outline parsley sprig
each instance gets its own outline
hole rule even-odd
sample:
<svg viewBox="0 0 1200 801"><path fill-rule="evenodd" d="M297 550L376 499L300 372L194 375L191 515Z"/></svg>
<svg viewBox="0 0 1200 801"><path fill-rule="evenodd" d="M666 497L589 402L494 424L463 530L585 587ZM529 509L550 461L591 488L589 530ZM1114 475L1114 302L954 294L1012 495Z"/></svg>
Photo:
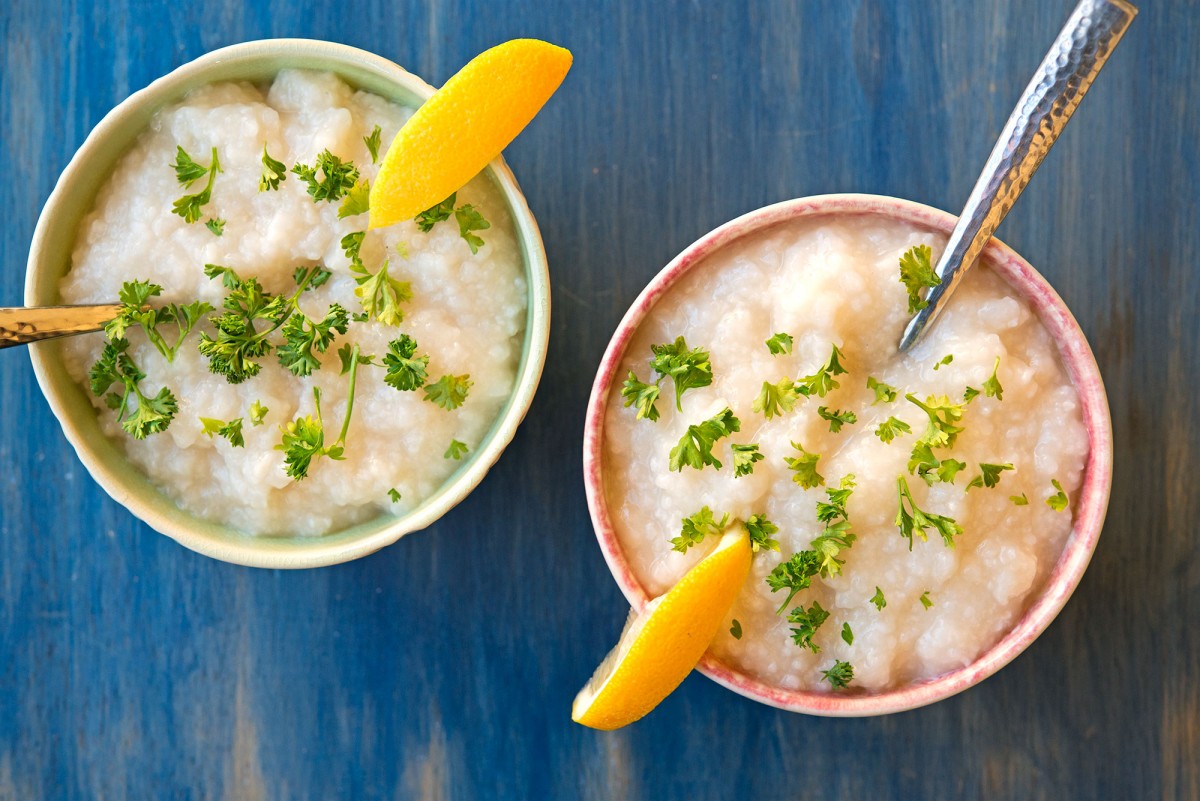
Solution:
<svg viewBox="0 0 1200 801"><path fill-rule="evenodd" d="M900 282L905 286L908 296L908 312L911 314L926 308L928 302L920 297L920 291L924 288L934 288L940 284L941 280L935 272L931 263L932 250L928 245L916 245L901 255L899 262L900 268Z"/></svg>
<svg viewBox="0 0 1200 801"><path fill-rule="evenodd" d="M653 383L642 382L632 370L623 385L621 394L626 408L636 405L637 409L636 419L659 420L659 413L656 403L660 395L663 380L670 377L674 386L677 410L682 411L681 398L686 391L711 385L714 376L708 352L700 348L689 348L684 337L680 336L672 343L651 345L652 356L649 362L651 369L657 376Z"/></svg>
<svg viewBox="0 0 1200 801"><path fill-rule="evenodd" d="M148 396L141 391L140 383L146 376L128 354L129 340L122 338L113 338L106 343L99 358L89 371L90 388L95 395L104 397L107 406L117 412L117 419L127 433L140 440L152 434L167 430L178 409L176 398L168 387L164 386L153 396ZM120 386L120 391L108 392L113 385Z"/></svg>
<svg viewBox="0 0 1200 801"><path fill-rule="evenodd" d="M727 407L716 415L696 425L690 425L675 447L669 453L669 466L671 471L681 472L685 465L701 471L705 465L711 465L719 471L723 463L711 452L717 441L740 430L740 420Z"/></svg>
<svg viewBox="0 0 1200 801"><path fill-rule="evenodd" d="M296 163L290 171L306 184L308 194L313 198L314 203L323 201L332 202L339 200L356 186L359 178L359 172L352 162L344 161L325 148L317 157L315 164L311 165Z"/></svg>
<svg viewBox="0 0 1200 801"><path fill-rule="evenodd" d="M285 426L281 426L282 440L275 448L284 452L286 474L298 481L304 479L308 474L312 462L324 456L334 460L344 460L345 445L353 410L359 362L359 346L355 345L351 350L346 412L337 440L330 445L325 445L325 428L320 405L321 395L319 387L313 387L315 410L315 417L307 415L295 418Z"/></svg>
<svg viewBox="0 0 1200 801"><path fill-rule="evenodd" d="M840 362L845 357L837 346L833 344L831 355L827 361L814 373L797 379L795 386L797 392L806 396L816 395L823 398L831 391L839 387L839 383L833 376L846 374L848 372Z"/></svg>
<svg viewBox="0 0 1200 801"><path fill-rule="evenodd" d="M436 225L449 219L452 214L459 226L460 237L468 244L473 255L486 243L473 232L489 229L491 225L473 205L467 204L455 207L457 193L452 193L448 198L418 214L414 219L420 231L427 233Z"/></svg>
<svg viewBox="0 0 1200 801"><path fill-rule="evenodd" d="M907 540L912 551L914 535L923 541L927 540L926 529L934 529L941 535L946 546L953 547L955 538L964 531L953 518L921 510L913 500L906 479L901 475L897 479L899 506L895 524L899 527L901 535Z"/></svg>
<svg viewBox="0 0 1200 801"><path fill-rule="evenodd" d="M194 182L205 175L209 176L206 185L200 192L182 196L173 202L172 212L183 218L186 223L190 224L199 220L202 213L202 208L210 202L216 175L222 171L216 146L212 148L210 165L205 167L195 162L181 146L177 146L177 156L173 166L178 181L186 189Z"/></svg>

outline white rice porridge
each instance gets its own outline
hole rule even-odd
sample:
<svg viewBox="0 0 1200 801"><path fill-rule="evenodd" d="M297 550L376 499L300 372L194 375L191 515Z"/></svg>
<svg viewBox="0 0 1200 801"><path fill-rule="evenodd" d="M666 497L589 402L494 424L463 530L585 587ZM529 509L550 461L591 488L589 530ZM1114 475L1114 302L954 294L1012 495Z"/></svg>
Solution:
<svg viewBox="0 0 1200 801"><path fill-rule="evenodd" d="M624 408L620 380L614 383L605 420L604 487L616 534L636 576L651 595L662 594L714 546L715 536L681 554L669 540L680 535L681 521L706 506L739 521L761 513L778 526L779 552L759 550L744 588L710 651L722 662L774 686L795 690L831 690L821 672L839 660L853 664L852 689L881 691L968 665L1012 627L1049 574L1072 527L1072 509L1057 512L1044 503L1056 478L1073 501L1089 454L1078 396L1060 362L1055 344L1030 307L982 263L967 275L930 335L906 356L895 348L909 316L905 288L899 281L898 258L913 245L929 244L935 264L946 238L878 217L846 216L797 221L766 230L713 253L661 298L633 336L617 375L647 377L651 345L685 337L689 347L709 350L714 380L711 386L686 391L678 413L670 378L663 381L659 420L635 419L636 408ZM793 643L786 611L776 614L788 591L772 593L765 580L771 570L822 533L815 506L848 473L858 482L845 507L856 541L839 555L846 562L840 575L816 578L786 609L818 602L830 615L812 640L819 653ZM927 484L906 469L914 444L929 424L926 414L903 396L945 395L960 403L967 385L979 390L998 358L1003 400L981 394L965 406L955 446L937 453L967 463L954 482ZM769 420L751 408L763 382L811 374L830 358L831 345L839 346L847 372L827 397L799 397L794 410ZM725 467L669 471L668 454L690 426L727 408L739 418L742 430L719 441L713 451ZM963 530L951 549L935 531L910 545L897 528L898 476L903 476L919 508L954 518ZM792 441L821 456L818 466L827 486L803 489L783 459L796 456ZM758 443L764 456L750 474L735 479L729 443ZM1013 464L994 487L965 488L980 463ZM833 433L817 407L856 412L857 421ZM912 427L887 445L874 432L892 414ZM877 403L866 382L870 375L898 389L896 401ZM779 331L795 337L792 353L773 356L763 342ZM881 610L871 601L878 586L887 602ZM843 641L843 623L853 631L853 645ZM735 619L741 625L740 641L729 631ZM1024 494L1029 504L1017 506L1009 497ZM933 369L949 353L954 361Z"/></svg>
<svg viewBox="0 0 1200 801"><path fill-rule="evenodd" d="M388 258L391 277L411 283L413 299L402 304L404 319L399 327L354 321L321 358L322 367L307 378L295 377L271 354L263 358L261 373L237 385L210 371L208 359L197 350L195 330L171 364L137 330L131 330L129 353L148 377L141 383L150 393L167 384L178 400L178 412L167 430L138 441L124 432L101 398L94 398L103 428L145 474L188 511L254 535L320 535L386 513L400 514L417 506L465 462L443 457L453 439L476 451L513 389L526 317L526 283L513 225L499 190L482 175L458 192L458 204L471 203L490 222L477 255L461 237L454 216L423 234L412 221L366 233L361 259L373 272ZM289 173L276 191L259 191L263 148L289 168L296 163L312 164L324 148L352 163L372 183L377 172L363 138L381 126L380 155L412 111L348 86L334 75L284 70L267 88L241 83L214 84L195 91L183 103L160 112L99 193L96 207L84 221L61 292L64 303L112 303L125 280L144 279L164 286L161 302L207 301L220 312L227 289L204 275L205 263L228 266L244 278L257 277L268 293L292 295L296 267L323 264L333 277L300 297L300 310L318 320L333 302L354 313L362 311L342 236L367 229L367 214L338 219L339 202L315 202L297 176ZM347 385L336 350L346 342L379 359L401 333L411 336L428 359L429 383L446 374L468 374L473 384L462 407L449 411L423 399L422 391L399 391L385 384L380 366L360 366L344 461L320 458L301 482L285 475L280 426L314 412L313 385L320 388L327 443L335 439L346 413ZM178 145L206 166L215 146L224 172L217 176L204 216L227 220L222 236L172 213L172 202L204 184L182 189L172 168ZM100 335L67 342L67 368L83 385L105 342ZM245 418L243 448L203 433L199 418ZM256 400L269 409L263 425L252 426L247 414ZM212 333L207 321L196 328Z"/></svg>

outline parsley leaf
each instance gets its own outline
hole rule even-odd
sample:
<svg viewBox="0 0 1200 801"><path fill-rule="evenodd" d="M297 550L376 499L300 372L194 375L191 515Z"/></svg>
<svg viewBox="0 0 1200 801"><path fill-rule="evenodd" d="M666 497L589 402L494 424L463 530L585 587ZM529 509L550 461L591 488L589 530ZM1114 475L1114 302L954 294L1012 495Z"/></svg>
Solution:
<svg viewBox="0 0 1200 801"><path fill-rule="evenodd" d="M927 443L932 447L952 447L957 437L964 429L957 425L963 414L963 404L952 404L946 396L929 395L924 403L911 394L906 394L906 399L923 410L929 418L929 424L925 434L920 438L919 443Z"/></svg>
<svg viewBox="0 0 1200 801"><path fill-rule="evenodd" d="M412 299L411 285L407 282L391 278L388 271L388 261L385 261L378 271L373 274L359 261L352 261L350 268L358 285L354 293L360 300L363 311L369 316L386 325L398 326L405 317L399 305Z"/></svg>
<svg viewBox="0 0 1200 801"><path fill-rule="evenodd" d="M908 294L908 312L912 314L925 308L929 303L919 295L921 288L934 288L941 283L931 264L932 251L928 245L916 245L901 255L899 262L900 266L900 282L904 284Z"/></svg>
<svg viewBox="0 0 1200 801"><path fill-rule="evenodd" d="M992 374L983 384L983 390L986 396L995 398L1002 401L1003 397L1003 388L997 377L997 373L1000 362L1000 357L996 357Z"/></svg>
<svg viewBox="0 0 1200 801"><path fill-rule="evenodd" d="M438 223L448 220L453 213L454 205L456 198L456 193L452 193L449 197L434 206L419 213L414 219L421 232L428 233Z"/></svg>
<svg viewBox="0 0 1200 801"><path fill-rule="evenodd" d="M319 321L313 321L301 312L291 314L282 328L285 343L279 347L277 352L280 364L299 377L308 376L321 365L317 354L325 353L337 334L345 334L348 329L349 322L346 310L337 303L330 305L325 317Z"/></svg>
<svg viewBox="0 0 1200 801"><path fill-rule="evenodd" d="M877 611L880 611L887 606L887 601L880 587L876 585L875 589L875 593L869 601L876 607Z"/></svg>
<svg viewBox="0 0 1200 801"><path fill-rule="evenodd" d="M675 447L669 453L669 469L680 473L685 465L701 471L705 465L712 465L718 471L723 465L712 453L712 449L718 440L740 430L740 422L733 412L727 407L716 415L696 425L690 425Z"/></svg>
<svg viewBox="0 0 1200 801"><path fill-rule="evenodd" d="M322 201L333 202L340 199L354 188L359 178L359 172L352 162L344 162L325 148L317 157L315 165L295 164L290 171L299 177L307 186L307 191L315 203Z"/></svg>
<svg viewBox="0 0 1200 801"><path fill-rule="evenodd" d="M842 365L840 361L844 356L837 346L833 344L831 356L828 361L813 374L797 379L795 388L798 393L807 396L816 395L823 398L830 391L841 386L832 376L847 374L847 370Z"/></svg>
<svg viewBox="0 0 1200 801"><path fill-rule="evenodd" d="M820 456L805 450L802 445L792 441L791 446L799 452L799 457L785 457L785 461L793 473L792 480L803 488L811 488L824 484L824 477L819 474L816 469Z"/></svg>
<svg viewBox="0 0 1200 801"><path fill-rule="evenodd" d="M194 161L182 147L177 145L176 159L172 166L176 174L177 179L181 186L188 188L190 184L203 177L209 172L209 168L201 165Z"/></svg>
<svg viewBox="0 0 1200 801"><path fill-rule="evenodd" d="M658 383L648 384L641 381L631 369L622 387L621 396L625 398L624 407L636 405L637 409L636 419L647 419L654 421L659 420L659 412L656 406L656 402L660 394L660 388Z"/></svg>
<svg viewBox="0 0 1200 801"><path fill-rule="evenodd" d="M256 400L251 405L249 412L251 424L256 427L263 423L266 415L269 411L268 407L263 406L260 401Z"/></svg>
<svg viewBox="0 0 1200 801"><path fill-rule="evenodd" d="M464 443L453 438L450 444L443 456L444 459L450 459L459 460L470 451L468 446Z"/></svg>
<svg viewBox="0 0 1200 801"><path fill-rule="evenodd" d="M796 625L791 628L791 637L797 646L808 648L814 653L819 653L821 648L812 641L817 631L831 615L815 599L807 611L802 605L792 610L787 617L788 622Z"/></svg>
<svg viewBox="0 0 1200 801"><path fill-rule="evenodd" d="M159 308L147 308L150 298L160 296L163 290L161 286L147 281L135 280L123 284L118 296L121 306L116 316L105 325L106 337L111 340L125 338L129 329L133 327L141 327L147 338L169 362L173 362L185 338L205 314L213 310L207 302L199 301L184 305L169 304ZM174 324L176 330L173 342L168 342L166 333L160 327Z"/></svg>
<svg viewBox="0 0 1200 801"><path fill-rule="evenodd" d="M468 374L457 376L447 374L442 376L436 383L424 385L425 399L448 411L456 409L462 406L466 399L470 388L473 384Z"/></svg>
<svg viewBox="0 0 1200 801"><path fill-rule="evenodd" d="M866 387L874 392L875 398L871 405L875 405L882 402L890 403L895 401L898 393L896 388L873 377L867 377Z"/></svg>
<svg viewBox="0 0 1200 801"><path fill-rule="evenodd" d="M824 579L840 575L844 564L844 559L837 558L841 551L851 548L857 536L850 531L850 523L846 520L841 520L837 522L828 524L822 533L812 541L811 545L819 559L819 573Z"/></svg>
<svg viewBox="0 0 1200 801"><path fill-rule="evenodd" d="M759 451L759 444L754 443L750 444L730 444L735 472L735 478L751 474L755 463L766 457Z"/></svg>
<svg viewBox="0 0 1200 801"><path fill-rule="evenodd" d="M173 202L172 211L190 224L199 220L202 207L210 202L216 174L223 171L220 165L216 147L212 148L212 160L208 168L203 168L194 162L181 147L177 147L177 159L174 167L178 178L185 187L207 172L208 178L205 188L197 193L183 196ZM197 168L204 171L197 174Z"/></svg>
<svg viewBox="0 0 1200 801"><path fill-rule="evenodd" d="M242 430L243 418L237 418L227 422L212 418L200 417L204 433L211 439L216 435L227 439L232 447L244 447L244 440Z"/></svg>
<svg viewBox="0 0 1200 801"><path fill-rule="evenodd" d="M360 231L347 234L340 239L340 245L346 256L352 264L356 263L361 264L360 250L366 235L366 231Z"/></svg>
<svg viewBox="0 0 1200 801"><path fill-rule="evenodd" d="M724 514L718 522L711 509L706 505L690 517L682 518L681 535L670 540L674 550L684 553L692 546L700 544L707 535L719 536L727 525L729 518L729 514Z"/></svg>
<svg viewBox="0 0 1200 801"><path fill-rule="evenodd" d="M699 348L689 349L684 338L680 336L672 343L650 346L653 356L650 362L652 369L661 376L671 378L675 388L677 409L682 412L681 401L682 395L688 390L710 386L713 380L713 374L708 352Z"/></svg>
<svg viewBox="0 0 1200 801"><path fill-rule="evenodd" d="M789 334L780 332L773 335L765 343L771 354L775 355L788 354L792 353L793 343L793 339Z"/></svg>
<svg viewBox="0 0 1200 801"><path fill-rule="evenodd" d="M954 358L953 354L948 354L935 364L933 368L935 372L939 370L941 366L948 365L952 363Z"/></svg>
<svg viewBox="0 0 1200 801"><path fill-rule="evenodd" d="M743 525L749 535L753 553L765 549L779 551L781 545L770 536L779 532L779 528L762 514L757 514L744 521Z"/></svg>
<svg viewBox="0 0 1200 801"><path fill-rule="evenodd" d="M924 607L927 610L933 606L934 604L930 596L930 591L926 590L922 594L919 598L920 602Z"/></svg>
<svg viewBox="0 0 1200 801"><path fill-rule="evenodd" d="M844 622L841 633L842 639L849 645L853 645L854 639L853 632L848 622Z"/></svg>
<svg viewBox="0 0 1200 801"><path fill-rule="evenodd" d="M370 154L372 164L378 163L378 153L381 142L381 126L375 125L370 135L362 138Z"/></svg>
<svg viewBox="0 0 1200 801"><path fill-rule="evenodd" d="M164 385L154 397L146 397L135 386L134 391L137 396L137 407L131 416L122 422L122 428L136 439L143 439L150 434L159 433L167 428L177 412L177 400L168 388Z"/></svg>
<svg viewBox="0 0 1200 801"><path fill-rule="evenodd" d="M883 421L877 428L875 433L882 442L889 443L902 433L911 433L911 427L906 423L894 416L890 416L887 420Z"/></svg>
<svg viewBox="0 0 1200 801"><path fill-rule="evenodd" d="M845 689L853 679L854 673L852 665L847 661L836 660L834 664L827 670L822 671L823 678L827 680L835 689Z"/></svg>
<svg viewBox="0 0 1200 801"><path fill-rule="evenodd" d="M827 407L821 405L818 409L818 416L828 421L831 433L839 433L843 425L853 424L857 422L857 417L855 413L850 411L831 410Z"/></svg>
<svg viewBox="0 0 1200 801"><path fill-rule="evenodd" d="M981 394L979 390L967 385L964 391L964 403L969 404L973 399Z"/></svg>
<svg viewBox="0 0 1200 801"><path fill-rule="evenodd" d="M1060 483L1057 479L1051 479L1052 486L1058 491L1044 500L1046 504L1056 512L1060 512L1066 509L1069 504L1069 498Z"/></svg>
<svg viewBox="0 0 1200 801"><path fill-rule="evenodd" d="M846 505L856 485L855 474L847 474L840 480L838 489L828 488L825 491L828 498L828 502L821 501L816 503L817 516L818 520L824 523L828 523L838 518L848 519Z"/></svg>
<svg viewBox="0 0 1200 801"><path fill-rule="evenodd" d="M979 466L981 473L970 481L967 486L968 490L973 487L981 487L994 488L998 484L1002 472L1014 469L1012 463L998 464L980 463Z"/></svg>
<svg viewBox="0 0 1200 801"><path fill-rule="evenodd" d="M483 239L473 233L475 231L485 230L491 227L489 222L471 204L465 204L456 209L454 214L459 226L460 237L465 240L473 254L478 253L479 249L485 244Z"/></svg>
<svg viewBox="0 0 1200 801"><path fill-rule="evenodd" d="M927 540L926 528L932 528L940 533L947 547L953 547L955 537L961 534L963 530L952 518L921 510L912 498L906 481L903 476L898 476L897 481L899 497L899 507L895 523L899 528L902 536L908 540L910 552L913 546L914 534L924 541Z"/></svg>
<svg viewBox="0 0 1200 801"><path fill-rule="evenodd" d="M1015 506L1027 506L1029 502L1025 492L1018 495L1010 496L1009 499Z"/></svg>
<svg viewBox="0 0 1200 801"><path fill-rule="evenodd" d="M790 603L797 593L810 587L812 579L819 571L820 558L816 552L810 550L795 552L789 559L777 565L765 579L772 593L785 589L791 591L775 613L780 614Z"/></svg>
<svg viewBox="0 0 1200 801"><path fill-rule="evenodd" d="M396 503L400 501L402 497L400 492L394 488L388 489L388 496L391 500L392 503Z"/></svg>
<svg viewBox="0 0 1200 801"><path fill-rule="evenodd" d="M788 378L783 378L774 384L764 381L759 394L752 404L752 412L761 413L768 419L792 411L799 397L793 381Z"/></svg>
<svg viewBox="0 0 1200 801"><path fill-rule="evenodd" d="M742 627L739 621L735 617L732 622L729 632L735 639L740 640L742 637Z"/></svg>
<svg viewBox="0 0 1200 801"><path fill-rule="evenodd" d="M365 179L357 182L345 195L338 209L337 215L339 219L364 213L369 212L369 183Z"/></svg>
<svg viewBox="0 0 1200 801"><path fill-rule="evenodd" d="M205 227L215 235L219 237L223 235L226 222L226 220L219 218L212 218L205 222Z"/></svg>
<svg viewBox="0 0 1200 801"><path fill-rule="evenodd" d="M259 191L277 191L280 183L286 180L287 168L283 163L271 157L268 152L265 142L261 160L262 168L259 185Z"/></svg>
<svg viewBox="0 0 1200 801"><path fill-rule="evenodd" d="M388 353L384 355L382 362L387 371L384 382L400 391L412 391L424 386L427 380L428 355L415 356L417 345L416 341L406 334L402 334L399 338L390 342Z"/></svg>
<svg viewBox="0 0 1200 801"><path fill-rule="evenodd" d="M957 473L966 468L966 463L949 457L941 461L933 454L931 446L925 442L918 442L914 447L907 468L910 474L914 473L924 480L926 484L931 486L936 481L953 484Z"/></svg>

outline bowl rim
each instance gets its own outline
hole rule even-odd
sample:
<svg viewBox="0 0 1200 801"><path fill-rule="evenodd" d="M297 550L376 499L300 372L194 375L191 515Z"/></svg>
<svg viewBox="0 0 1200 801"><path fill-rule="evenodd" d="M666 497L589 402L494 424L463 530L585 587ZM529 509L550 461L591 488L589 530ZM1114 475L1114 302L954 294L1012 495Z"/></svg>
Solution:
<svg viewBox="0 0 1200 801"><path fill-rule="evenodd" d="M697 667L701 673L743 696L784 710L833 717L855 717L887 714L916 708L950 697L980 682L1017 657L1055 618L1081 579L1098 541L1107 509L1112 473L1112 428L1107 398L1096 360L1079 325L1055 290L1027 261L994 237L981 254L991 268L1030 304L1055 341L1061 359L1079 395L1083 420L1088 432L1089 452L1081 487L1073 500L1074 522L1060 556L1041 589L1009 632L970 664L933 678L876 693L837 694L780 688L754 678L706 654ZM811 196L781 202L749 212L709 232L687 247L656 275L634 301L616 329L598 369L585 418L583 469L588 508L605 561L626 598L639 612L650 599L625 558L608 510L604 492L602 448L605 415L618 368L636 329L661 297L713 252L747 235L792 220L822 216L878 216L949 234L957 217L927 205L894 197L847 193Z"/></svg>
<svg viewBox="0 0 1200 801"><path fill-rule="evenodd" d="M500 155L484 169L499 189L511 215L528 285L526 319L521 358L509 396L478 449L429 497L407 513L386 522L387 513L319 537L261 537L241 533L179 509L160 489L147 499L149 482L134 468L139 479L131 479L106 465L73 415L66 400L71 390L56 379L53 371L57 342L36 343L28 347L36 379L62 429L84 466L105 492L152 528L191 550L223 561L253 567L297 569L332 565L363 557L433 523L461 501L479 484L512 439L531 404L546 361L550 328L550 293L547 257L538 225L511 170ZM316 63L335 64L424 99L436 90L424 80L383 57L348 45L312 39L279 38L247 41L213 50L181 65L129 96L108 112L90 132L67 164L41 211L30 246L24 293L26 305L40 305L40 272L54 269L42 259L53 215L84 179L90 164L110 138L121 140L125 119L151 109L155 111L181 99L188 90L205 82L203 76L235 64L259 69L273 64L276 71L310 58ZM346 534L361 526L374 527L361 536Z"/></svg>

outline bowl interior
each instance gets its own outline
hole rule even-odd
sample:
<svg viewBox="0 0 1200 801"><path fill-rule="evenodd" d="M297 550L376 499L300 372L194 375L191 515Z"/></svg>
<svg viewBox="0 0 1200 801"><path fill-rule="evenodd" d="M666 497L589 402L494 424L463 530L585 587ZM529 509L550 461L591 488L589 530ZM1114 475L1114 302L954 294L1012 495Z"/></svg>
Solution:
<svg viewBox="0 0 1200 801"><path fill-rule="evenodd" d="M532 399L544 363L549 327L548 269L540 233L518 185L501 157L486 168L487 177L499 188L514 223L528 287L524 340L512 393L478 448L427 500L401 517L385 515L321 537L253 537L183 511L127 461L119 447L105 436L86 391L70 377L63 363L61 342L44 342L29 347L37 378L67 437L92 475L111 496L156 529L195 550L226 561L262 567L314 567L361 557L433 522L472 491L511 440ZM335 73L350 85L414 109L435 91L428 84L385 59L351 47L318 41L286 39L251 42L218 50L185 65L130 97L107 115L89 135L60 178L39 219L31 248L25 290L26 305L52 305L62 303L57 286L69 268L76 235L101 186L159 109L181 101L189 91L205 84L224 81L269 82L281 69L298 68Z"/></svg>
<svg viewBox="0 0 1200 801"><path fill-rule="evenodd" d="M1063 364L1079 394L1083 420L1088 432L1089 454L1078 499L1073 499L1074 521L1062 553L1043 586L1012 630L971 664L938 677L878 693L825 693L783 689L760 681L706 655L698 669L720 683L748 697L783 709L830 716L863 716L902 711L938 701L981 681L1017 656L1052 621L1078 583L1096 545L1106 511L1112 471L1112 435L1107 399L1093 354L1080 328L1056 292L1027 262L1000 241L993 238L980 258L1028 302L1055 340ZM604 356L593 387L585 426L584 473L589 509L606 562L630 604L640 610L650 599L625 556L608 511L604 482L603 450L605 415L619 366L639 324L682 277L729 243L759 231L803 217L863 215L906 222L918 228L950 234L956 220L951 214L919 204L891 197L845 194L803 198L758 209L719 227L688 247L659 273L632 304L615 333Z"/></svg>

